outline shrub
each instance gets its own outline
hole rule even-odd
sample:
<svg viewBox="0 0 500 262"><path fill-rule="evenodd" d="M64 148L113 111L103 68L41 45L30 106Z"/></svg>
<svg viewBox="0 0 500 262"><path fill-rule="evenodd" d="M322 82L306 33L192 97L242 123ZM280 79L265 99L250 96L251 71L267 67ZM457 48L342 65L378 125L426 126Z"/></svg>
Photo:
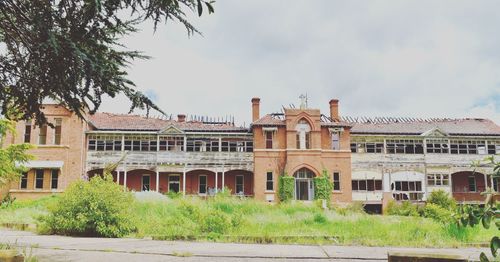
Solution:
<svg viewBox="0 0 500 262"><path fill-rule="evenodd" d="M427 204L428 203L434 204L440 207L451 211L456 209L456 202L448 193L443 190L437 190L432 192L427 200Z"/></svg>
<svg viewBox="0 0 500 262"><path fill-rule="evenodd" d="M281 202L285 202L290 200L293 199L294 189L295 184L294 186L295 181L294 177L290 176L287 176L286 174L279 177L279 189L278 187L279 193L279 198Z"/></svg>
<svg viewBox="0 0 500 262"><path fill-rule="evenodd" d="M166 193L166 196L171 199L176 199L182 197L182 192L178 192L170 191Z"/></svg>
<svg viewBox="0 0 500 262"><path fill-rule="evenodd" d="M327 219L326 216L321 213L316 213L313 218L313 221L318 224L323 224L327 223Z"/></svg>
<svg viewBox="0 0 500 262"><path fill-rule="evenodd" d="M319 199L328 201L329 203L331 194L333 187L333 185L329 178L328 174L326 170L324 170L322 175L314 178L314 199L319 200Z"/></svg>
<svg viewBox="0 0 500 262"><path fill-rule="evenodd" d="M54 204L48 208L49 213L40 218L40 228L42 232L67 235L86 236L115 237L122 237L136 230L131 216L134 200L133 195L129 192L124 192L122 187L113 182L111 176L107 175L103 178L98 176L93 177L90 181L79 180L69 186L66 190Z"/></svg>
<svg viewBox="0 0 500 262"><path fill-rule="evenodd" d="M230 217L227 214L220 210L215 209L208 212L204 217L201 222L201 228L202 232L209 233L214 233L221 234L225 233L229 229L230 229L232 225Z"/></svg>
<svg viewBox="0 0 500 262"><path fill-rule="evenodd" d="M427 203L426 206L421 209L421 216L428 218L430 218L438 222L443 223L448 223L452 221L452 212L436 204L431 203Z"/></svg>
<svg viewBox="0 0 500 262"><path fill-rule="evenodd" d="M363 203L359 201L356 201L349 204L343 206L339 206L335 207L335 211L341 215L358 214L365 214L364 205Z"/></svg>
<svg viewBox="0 0 500 262"><path fill-rule="evenodd" d="M389 215L408 216L419 216L418 207L415 205L408 201L404 201L400 204L395 202L396 201L390 201L386 209L386 213Z"/></svg>

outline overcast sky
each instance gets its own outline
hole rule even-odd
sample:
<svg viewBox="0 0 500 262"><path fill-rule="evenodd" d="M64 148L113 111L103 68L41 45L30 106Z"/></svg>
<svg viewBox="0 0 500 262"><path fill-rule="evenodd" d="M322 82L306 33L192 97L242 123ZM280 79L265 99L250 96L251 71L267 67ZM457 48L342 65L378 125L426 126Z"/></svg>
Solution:
<svg viewBox="0 0 500 262"><path fill-rule="evenodd" d="M251 97L261 97L261 114L279 111L282 105L299 104L299 95L305 93L309 96L309 107L318 108L328 115L328 101L332 98L339 98L341 115L358 116L472 117L490 118L500 125L500 1L391 1L273 0L218 0L215 5L215 14L190 18L204 35L188 38L182 26L172 23L160 26L155 34L150 23L141 25L142 31L122 41L131 49L142 50L153 59L144 61L134 61L129 70L130 78L167 113L175 115L179 113L215 116L234 115L238 123L248 123L251 119ZM102 105L101 111L126 113L130 102L120 98Z"/></svg>

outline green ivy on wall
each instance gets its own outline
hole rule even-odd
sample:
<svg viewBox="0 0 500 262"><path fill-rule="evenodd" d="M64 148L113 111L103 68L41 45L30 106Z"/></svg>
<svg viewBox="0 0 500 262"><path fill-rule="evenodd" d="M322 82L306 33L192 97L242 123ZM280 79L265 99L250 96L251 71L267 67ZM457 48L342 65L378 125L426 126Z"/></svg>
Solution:
<svg viewBox="0 0 500 262"><path fill-rule="evenodd" d="M281 202L285 202L290 200L293 199L294 189L294 181L295 181L294 177L290 176L286 175L283 175L279 176L279 184L278 188L279 198Z"/></svg>
<svg viewBox="0 0 500 262"><path fill-rule="evenodd" d="M314 196L315 200L319 200L324 199L322 200L330 201L330 198L333 187L333 183L331 182L329 178L327 170L323 170L322 175L314 178Z"/></svg>

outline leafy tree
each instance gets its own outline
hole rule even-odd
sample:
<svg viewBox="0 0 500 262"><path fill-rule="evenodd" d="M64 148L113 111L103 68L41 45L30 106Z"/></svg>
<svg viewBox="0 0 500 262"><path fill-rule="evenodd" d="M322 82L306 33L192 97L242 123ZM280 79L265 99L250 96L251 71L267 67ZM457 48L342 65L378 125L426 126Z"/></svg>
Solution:
<svg viewBox="0 0 500 262"><path fill-rule="evenodd" d="M10 145L4 148L3 144L5 139L8 132L15 134L15 127L14 122L4 119L0 119L0 187L4 186L9 183L18 179L22 174L25 170L22 165L33 158L31 155L27 154L27 150L33 147L29 144L18 144Z"/></svg>
<svg viewBox="0 0 500 262"><path fill-rule="evenodd" d="M484 207L477 205L462 205L459 209L459 213L456 218L458 224L465 227L469 226L473 227L481 223L483 227L487 229L490 228L492 221L498 230L500 230L500 207L496 201L495 196L499 194L490 188L481 194L486 195ZM493 173L489 174L495 179L500 178L500 162L495 160L495 156L490 156L484 160L473 163L473 166L477 167L483 164L488 164L493 166ZM490 241L490 245L491 253L494 259L493 261L500 261L500 255L498 251L500 248L500 239L498 236L494 236ZM480 261L483 262L491 261L485 253L481 253L480 257Z"/></svg>
<svg viewBox="0 0 500 262"><path fill-rule="evenodd" d="M103 95L113 97L122 93L132 101L130 112L136 108L149 110L153 109L162 112L147 96L134 89L134 83L127 78L126 68L131 60L148 58L137 51L128 51L119 43L120 38L137 30L137 24L146 20L153 21L156 30L158 23L170 20L176 21L184 25L189 35L200 32L186 19L186 11L197 12L201 16L204 9L213 14L213 1L201 0L50 0L44 1L2 0L0 4L0 99L1 113L11 120L28 119L35 119L37 125L45 124L47 120L39 105L46 99L56 100L82 118L86 110L94 114L101 104ZM19 115L8 114L12 109L23 114Z"/></svg>

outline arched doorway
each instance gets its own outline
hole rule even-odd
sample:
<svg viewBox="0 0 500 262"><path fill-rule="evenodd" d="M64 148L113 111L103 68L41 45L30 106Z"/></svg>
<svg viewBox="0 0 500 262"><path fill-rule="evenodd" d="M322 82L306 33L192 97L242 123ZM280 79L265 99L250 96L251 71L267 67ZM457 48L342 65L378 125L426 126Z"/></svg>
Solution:
<svg viewBox="0 0 500 262"><path fill-rule="evenodd" d="M313 182L314 173L310 170L304 167L295 172L293 176L294 176L295 180L295 199L298 200L304 200L309 201L314 199L314 180Z"/></svg>

